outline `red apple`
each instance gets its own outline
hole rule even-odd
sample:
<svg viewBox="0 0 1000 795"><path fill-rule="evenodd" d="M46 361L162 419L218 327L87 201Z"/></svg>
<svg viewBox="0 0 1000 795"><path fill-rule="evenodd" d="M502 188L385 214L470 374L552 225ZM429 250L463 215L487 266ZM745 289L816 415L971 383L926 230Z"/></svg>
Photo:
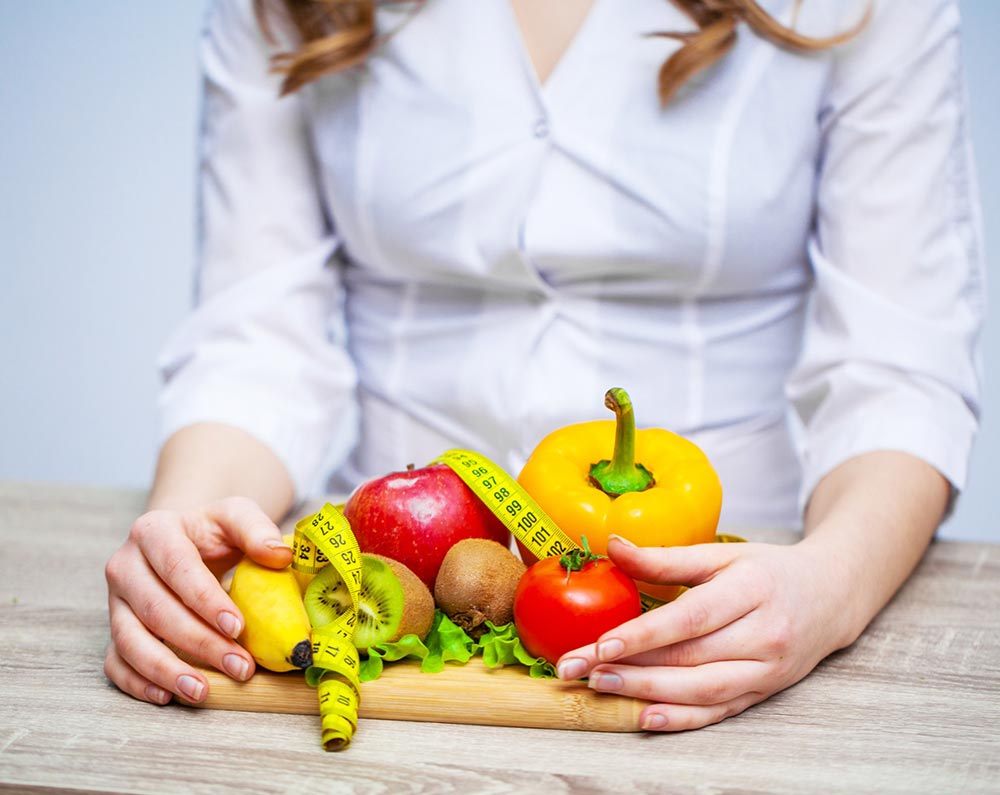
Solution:
<svg viewBox="0 0 1000 795"><path fill-rule="evenodd" d="M346 503L344 512L363 552L383 555L405 564L433 591L435 578L447 551L458 541L468 538L488 538L507 546L510 539L509 531L457 475L446 464L437 464L418 469L410 469L368 481L357 488Z"/></svg>

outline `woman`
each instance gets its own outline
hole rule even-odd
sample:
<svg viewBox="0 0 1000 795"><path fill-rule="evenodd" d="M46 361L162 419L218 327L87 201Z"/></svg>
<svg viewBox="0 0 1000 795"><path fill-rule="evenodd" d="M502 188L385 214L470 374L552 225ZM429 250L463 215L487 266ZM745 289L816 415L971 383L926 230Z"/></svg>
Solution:
<svg viewBox="0 0 1000 795"><path fill-rule="evenodd" d="M234 642L243 620L215 579L244 552L270 566L291 560L275 524L299 498L325 486L337 491L457 445L481 450L516 472L542 435L565 423L602 416L601 396L611 384L629 388L642 424L671 428L701 445L721 474L726 527L803 524L804 539L793 546L754 544L642 550L621 539L609 543L612 560L638 578L695 586L675 602L628 623L559 661L561 678L588 676L593 688L651 699L641 723L653 731L694 728L721 720L800 680L831 652L852 643L913 570L963 479L978 415L982 272L959 68L957 2L877 2L871 13L843 2L608 0L430 0L424 4L286 3L266 8L263 30L248 0L217 0L204 37L200 305L164 351L165 436L149 507L108 565L112 636L105 672L123 691L154 703L206 697L207 681L160 642L163 638L241 680L253 674L253 659Z"/></svg>

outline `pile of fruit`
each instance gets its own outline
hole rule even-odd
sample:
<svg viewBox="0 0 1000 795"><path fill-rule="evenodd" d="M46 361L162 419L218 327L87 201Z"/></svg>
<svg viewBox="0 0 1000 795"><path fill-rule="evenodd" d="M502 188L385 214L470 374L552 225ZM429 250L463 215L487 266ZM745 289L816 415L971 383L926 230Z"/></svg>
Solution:
<svg viewBox="0 0 1000 795"><path fill-rule="evenodd" d="M642 613L639 587L666 599L675 596L678 588L634 582L602 555L612 531L642 545L664 546L713 541L722 498L718 479L703 453L690 442L659 428L636 432L628 395L617 389L609 391L605 403L616 413L616 421L583 423L560 429L543 440L522 471L519 482L484 480L485 491L470 488L451 461L396 472L361 485L334 518L324 513L325 530L336 538L328 563L318 540L296 537L296 561L285 570L272 570L245 559L234 570L230 594L246 619L241 641L262 667L279 672L305 668L314 685L330 674L339 688L337 699L355 715L339 720L338 739L326 747L345 747L356 724L357 682L378 676L385 662L413 656L424 661L423 670L439 670L446 660L466 661L480 651L488 665L518 662L531 666L532 675L552 675L553 665L564 653L596 641L604 632ZM543 515L567 542L540 546L547 532L537 518ZM326 669L314 656L321 651L336 662ZM310 565L299 565L305 549L313 554ZM334 627L347 644L329 638Z"/></svg>

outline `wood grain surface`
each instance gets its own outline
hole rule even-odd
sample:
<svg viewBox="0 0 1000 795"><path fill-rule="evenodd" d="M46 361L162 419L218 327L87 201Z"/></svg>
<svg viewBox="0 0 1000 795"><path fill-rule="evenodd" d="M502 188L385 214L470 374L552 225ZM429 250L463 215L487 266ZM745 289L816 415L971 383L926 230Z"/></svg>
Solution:
<svg viewBox="0 0 1000 795"><path fill-rule="evenodd" d="M38 484L0 483L0 791L22 793L356 793L699 793L1000 793L1000 545L935 542L914 576L853 646L828 658L807 679L738 716L698 731L675 734L617 733L362 719L353 745L341 754L324 753L320 747L316 716L154 706L133 700L105 681L102 668L108 630L103 564L124 538L144 499L140 492ZM741 530L754 540L791 541L795 534Z"/></svg>
<svg viewBox="0 0 1000 795"><path fill-rule="evenodd" d="M610 732L639 732L640 713L648 701L595 692L582 683L532 679L522 665L489 670L477 656L464 665L448 664L441 673L422 673L418 663L407 661L388 663L379 679L362 683L359 718ZM202 669L210 682L210 695L198 706L210 709L314 715L318 714L317 690L306 684L302 674L293 672L281 674L261 672L245 683L237 682L215 671Z"/></svg>

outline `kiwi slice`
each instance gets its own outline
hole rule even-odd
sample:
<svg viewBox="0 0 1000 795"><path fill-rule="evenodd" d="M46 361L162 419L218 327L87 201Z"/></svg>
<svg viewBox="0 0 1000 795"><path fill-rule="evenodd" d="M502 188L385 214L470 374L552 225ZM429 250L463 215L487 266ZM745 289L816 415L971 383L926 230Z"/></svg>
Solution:
<svg viewBox="0 0 1000 795"><path fill-rule="evenodd" d="M372 554L362 554L361 585L354 644L361 652L377 644L395 641L408 634L417 634L422 640L429 632L434 616L434 601L427 587L409 568L395 560ZM328 565L321 570L307 587L304 596L305 608L313 627L322 626L332 621L351 607L351 599L347 587L333 566Z"/></svg>
<svg viewBox="0 0 1000 795"><path fill-rule="evenodd" d="M513 604L515 591L526 566L506 547L490 539L472 538L460 541L451 547L444 558L435 582L434 596L437 604L448 617L476 640L486 632L486 620L499 627L513 620Z"/></svg>
<svg viewBox="0 0 1000 795"><path fill-rule="evenodd" d="M310 581L303 594L303 600L311 626L315 628L332 622L351 607L351 597L346 585L333 565L326 565Z"/></svg>

